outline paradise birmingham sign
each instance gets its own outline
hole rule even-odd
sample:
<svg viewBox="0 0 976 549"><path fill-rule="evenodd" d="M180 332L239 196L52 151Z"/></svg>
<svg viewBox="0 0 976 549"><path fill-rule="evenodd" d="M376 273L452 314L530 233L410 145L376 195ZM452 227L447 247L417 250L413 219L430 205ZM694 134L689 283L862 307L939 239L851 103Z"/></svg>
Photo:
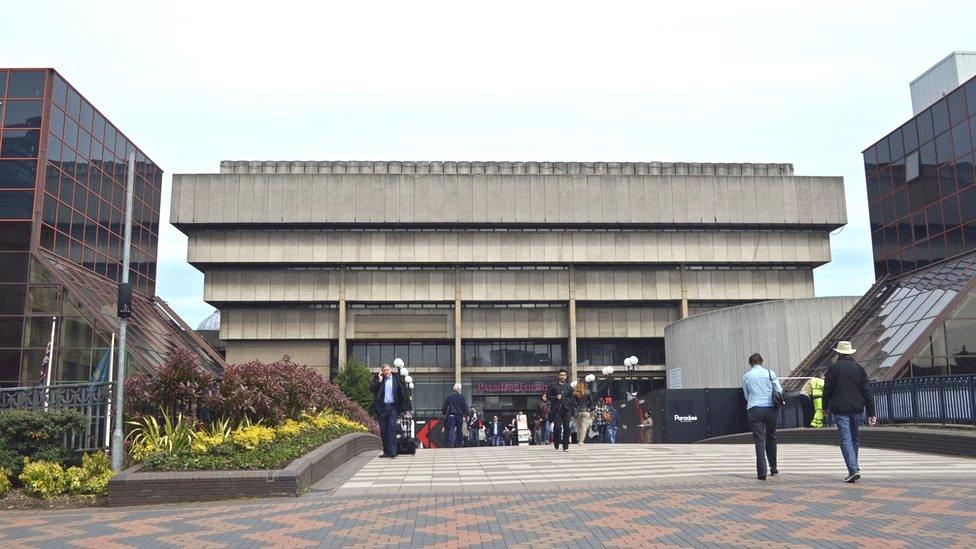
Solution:
<svg viewBox="0 0 976 549"><path fill-rule="evenodd" d="M541 382L506 382L488 383L478 382L474 384L474 392L480 394L540 394L548 391L548 384Z"/></svg>

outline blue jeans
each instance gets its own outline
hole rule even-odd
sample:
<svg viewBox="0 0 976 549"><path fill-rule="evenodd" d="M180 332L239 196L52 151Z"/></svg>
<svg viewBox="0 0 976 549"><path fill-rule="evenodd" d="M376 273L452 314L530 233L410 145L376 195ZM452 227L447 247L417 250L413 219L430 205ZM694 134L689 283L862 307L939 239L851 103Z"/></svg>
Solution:
<svg viewBox="0 0 976 549"><path fill-rule="evenodd" d="M462 416L454 415L447 415L446 426L446 431L447 447L450 448L460 447L462 444Z"/></svg>
<svg viewBox="0 0 976 549"><path fill-rule="evenodd" d="M396 428L398 415L395 404L381 404L378 416L380 426L382 443L385 455L397 455L397 449Z"/></svg>
<svg viewBox="0 0 976 549"><path fill-rule="evenodd" d="M500 446L502 445L501 440L501 435L500 435L495 434L491 435L491 445L494 446Z"/></svg>
<svg viewBox="0 0 976 549"><path fill-rule="evenodd" d="M859 449L858 430L858 426L859 414L833 414L834 420L837 427L841 449L849 474L859 472L858 453Z"/></svg>
<svg viewBox="0 0 976 549"><path fill-rule="evenodd" d="M610 426L608 425L604 427L605 432L604 439L604 443L615 444L616 442L616 427Z"/></svg>

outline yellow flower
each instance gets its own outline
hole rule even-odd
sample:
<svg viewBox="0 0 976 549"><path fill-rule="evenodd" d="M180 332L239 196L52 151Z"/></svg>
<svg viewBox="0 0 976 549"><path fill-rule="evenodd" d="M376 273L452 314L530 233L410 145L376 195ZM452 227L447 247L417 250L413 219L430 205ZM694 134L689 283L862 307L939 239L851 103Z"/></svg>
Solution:
<svg viewBox="0 0 976 549"><path fill-rule="evenodd" d="M247 427L239 428L233 431L231 435L231 442L238 446L248 450L253 450L262 444L270 442L275 439L275 432L270 428L259 425L252 425Z"/></svg>

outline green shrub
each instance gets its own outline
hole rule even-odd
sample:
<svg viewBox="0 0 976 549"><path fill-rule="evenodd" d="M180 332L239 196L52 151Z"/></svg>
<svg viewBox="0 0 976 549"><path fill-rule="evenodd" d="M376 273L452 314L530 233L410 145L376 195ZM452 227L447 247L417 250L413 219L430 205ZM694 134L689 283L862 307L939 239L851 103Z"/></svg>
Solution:
<svg viewBox="0 0 976 549"><path fill-rule="evenodd" d="M23 458L27 457L36 460L50 461L62 464L71 463L73 452L63 446L66 439L73 432L84 430L86 420L82 414L73 410L0 410L0 466L9 469L18 477L23 467Z"/></svg>
<svg viewBox="0 0 976 549"><path fill-rule="evenodd" d="M31 461L25 457L23 469L19 477L25 488L27 494L44 499L49 499L63 493L67 486L67 479L63 468L57 463L45 461Z"/></svg>
<svg viewBox="0 0 976 549"><path fill-rule="evenodd" d="M0 498L4 498L9 491L10 491L12 484L10 479L11 473L10 469L2 467L0 467Z"/></svg>
<svg viewBox="0 0 976 549"><path fill-rule="evenodd" d="M108 481L113 475L107 455L101 452L82 456L82 466L69 467L65 473L67 491L73 494L84 494L103 495L107 493Z"/></svg>
<svg viewBox="0 0 976 549"><path fill-rule="evenodd" d="M370 391L370 385L373 377L369 370L356 359L351 356L347 361L344 367L334 381L344 394L360 406L365 410L371 410L373 394Z"/></svg>

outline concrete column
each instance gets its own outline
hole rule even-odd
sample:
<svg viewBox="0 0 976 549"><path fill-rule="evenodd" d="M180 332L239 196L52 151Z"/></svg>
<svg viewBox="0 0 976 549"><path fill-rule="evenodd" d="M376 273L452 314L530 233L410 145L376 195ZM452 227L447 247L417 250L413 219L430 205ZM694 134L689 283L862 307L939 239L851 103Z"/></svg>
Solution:
<svg viewBox="0 0 976 549"><path fill-rule="evenodd" d="M683 265L679 266L680 279L680 318L683 319L689 317L688 293L685 278L685 266Z"/></svg>
<svg viewBox="0 0 976 549"><path fill-rule="evenodd" d="M455 316L454 329L455 333L454 340L454 360L455 364L454 371L455 383L461 383L462 345L461 335L462 313L462 306L461 299L462 295L461 288L461 276L459 264L455 267L455 291L454 312Z"/></svg>
<svg viewBox="0 0 976 549"><path fill-rule="evenodd" d="M341 371L345 367L347 356L346 325L346 271L345 267L340 267L340 281L338 311L338 370Z"/></svg>
<svg viewBox="0 0 976 549"><path fill-rule="evenodd" d="M577 375L577 363L576 310L575 287L575 268L570 264L569 271L568 317L569 336L568 341L568 353L570 365L570 379L576 379Z"/></svg>

